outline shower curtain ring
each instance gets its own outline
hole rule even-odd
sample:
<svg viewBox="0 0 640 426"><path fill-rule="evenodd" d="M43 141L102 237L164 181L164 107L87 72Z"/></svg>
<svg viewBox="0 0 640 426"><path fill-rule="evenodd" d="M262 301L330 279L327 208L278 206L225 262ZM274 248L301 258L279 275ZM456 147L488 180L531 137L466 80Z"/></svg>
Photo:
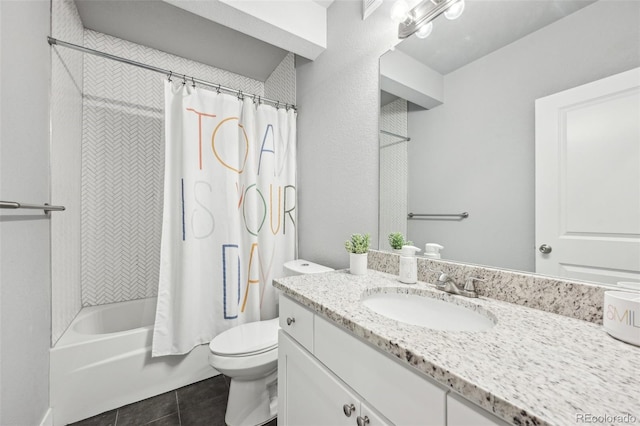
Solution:
<svg viewBox="0 0 640 426"><path fill-rule="evenodd" d="M183 74L183 86L186 85L186 75Z"/></svg>
<svg viewBox="0 0 640 426"><path fill-rule="evenodd" d="M221 85L219 84L218 83L216 90L217 94L220 94Z"/></svg>
<svg viewBox="0 0 640 426"><path fill-rule="evenodd" d="M238 97L237 95L238 100L243 100L243 92L240 90L238 90Z"/></svg>
<svg viewBox="0 0 640 426"><path fill-rule="evenodd" d="M279 109L280 105L280 103L278 100L276 104L276 109Z"/></svg>
<svg viewBox="0 0 640 426"><path fill-rule="evenodd" d="M195 88L196 88L196 86L195 82L194 77L190 78L192 79L192 87Z"/></svg>
<svg viewBox="0 0 640 426"><path fill-rule="evenodd" d="M172 71L170 71L168 77L168 82L172 82L172 78L171 80L172 75Z"/></svg>

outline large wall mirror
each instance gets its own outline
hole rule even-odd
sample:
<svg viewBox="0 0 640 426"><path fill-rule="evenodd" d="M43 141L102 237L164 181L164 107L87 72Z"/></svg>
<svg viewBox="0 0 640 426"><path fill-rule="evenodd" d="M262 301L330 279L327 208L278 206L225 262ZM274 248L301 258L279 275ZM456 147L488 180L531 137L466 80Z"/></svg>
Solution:
<svg viewBox="0 0 640 426"><path fill-rule="evenodd" d="M640 282L640 97L638 71L640 64L640 1L564 1L538 0L504 1L468 0L463 15L455 21L437 17L428 38L409 37L380 58L381 115L380 120L380 174L379 249L389 251L388 234L399 231L424 251L426 243L442 244L441 259L565 277L615 285L619 282ZM550 214L560 222L561 240L545 240L535 234L545 227L535 191L550 193L553 200L562 197L560 210ZM543 133L559 139L551 150L561 165L551 183L540 183L557 165L549 165L540 156L539 141ZM632 85L620 88L608 78L627 73ZM547 260L554 260L555 268L542 268ZM561 255L583 253L580 260ZM572 245L590 240L582 249ZM592 90L590 84L603 89L602 93Z"/></svg>

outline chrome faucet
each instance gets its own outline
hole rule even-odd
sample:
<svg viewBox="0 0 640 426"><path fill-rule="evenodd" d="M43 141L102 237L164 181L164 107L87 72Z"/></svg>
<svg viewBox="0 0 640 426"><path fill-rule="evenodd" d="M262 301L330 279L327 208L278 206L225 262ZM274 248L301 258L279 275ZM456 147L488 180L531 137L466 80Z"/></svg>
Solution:
<svg viewBox="0 0 640 426"><path fill-rule="evenodd" d="M486 280L470 276L466 278L465 286L460 286L447 274L441 271L432 271L440 274L436 283L436 288L437 288L448 293L474 298L478 297L478 295L475 288L474 281L484 281Z"/></svg>

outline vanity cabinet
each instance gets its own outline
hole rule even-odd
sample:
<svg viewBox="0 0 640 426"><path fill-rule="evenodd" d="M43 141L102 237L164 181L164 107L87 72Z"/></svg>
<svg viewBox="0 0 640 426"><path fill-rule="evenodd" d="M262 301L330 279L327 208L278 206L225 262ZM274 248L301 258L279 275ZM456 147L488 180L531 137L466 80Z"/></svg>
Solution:
<svg viewBox="0 0 640 426"><path fill-rule="evenodd" d="M446 425L445 401L447 390L390 358L386 355L292 300L282 296L280 302L280 320L278 365L279 425L359 425Z"/></svg>
<svg viewBox="0 0 640 426"><path fill-rule="evenodd" d="M382 426L391 424L367 405L360 397L319 363L315 358L281 330L279 334L278 389L279 397L278 423L286 425L307 426L346 425L353 426Z"/></svg>
<svg viewBox="0 0 640 426"><path fill-rule="evenodd" d="M368 426L381 425L459 426L506 425L500 419L457 396L452 396L448 389L402 364L393 358L285 296L281 296L278 366L278 425L337 425Z"/></svg>
<svg viewBox="0 0 640 426"><path fill-rule="evenodd" d="M457 394L449 393L447 396L447 426L508 426L508 424L494 415L471 403Z"/></svg>

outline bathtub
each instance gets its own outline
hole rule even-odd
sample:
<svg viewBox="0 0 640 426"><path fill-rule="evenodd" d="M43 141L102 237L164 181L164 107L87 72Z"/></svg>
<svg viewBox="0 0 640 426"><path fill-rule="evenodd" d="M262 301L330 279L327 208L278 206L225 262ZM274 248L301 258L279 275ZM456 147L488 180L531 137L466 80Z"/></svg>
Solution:
<svg viewBox="0 0 640 426"><path fill-rule="evenodd" d="M83 308L51 351L50 366L50 396L55 426L67 424L76 421L183 386L220 374L208 364L208 345L200 345L186 355L151 358L152 333L156 302L156 298L150 298L93 307Z"/></svg>

